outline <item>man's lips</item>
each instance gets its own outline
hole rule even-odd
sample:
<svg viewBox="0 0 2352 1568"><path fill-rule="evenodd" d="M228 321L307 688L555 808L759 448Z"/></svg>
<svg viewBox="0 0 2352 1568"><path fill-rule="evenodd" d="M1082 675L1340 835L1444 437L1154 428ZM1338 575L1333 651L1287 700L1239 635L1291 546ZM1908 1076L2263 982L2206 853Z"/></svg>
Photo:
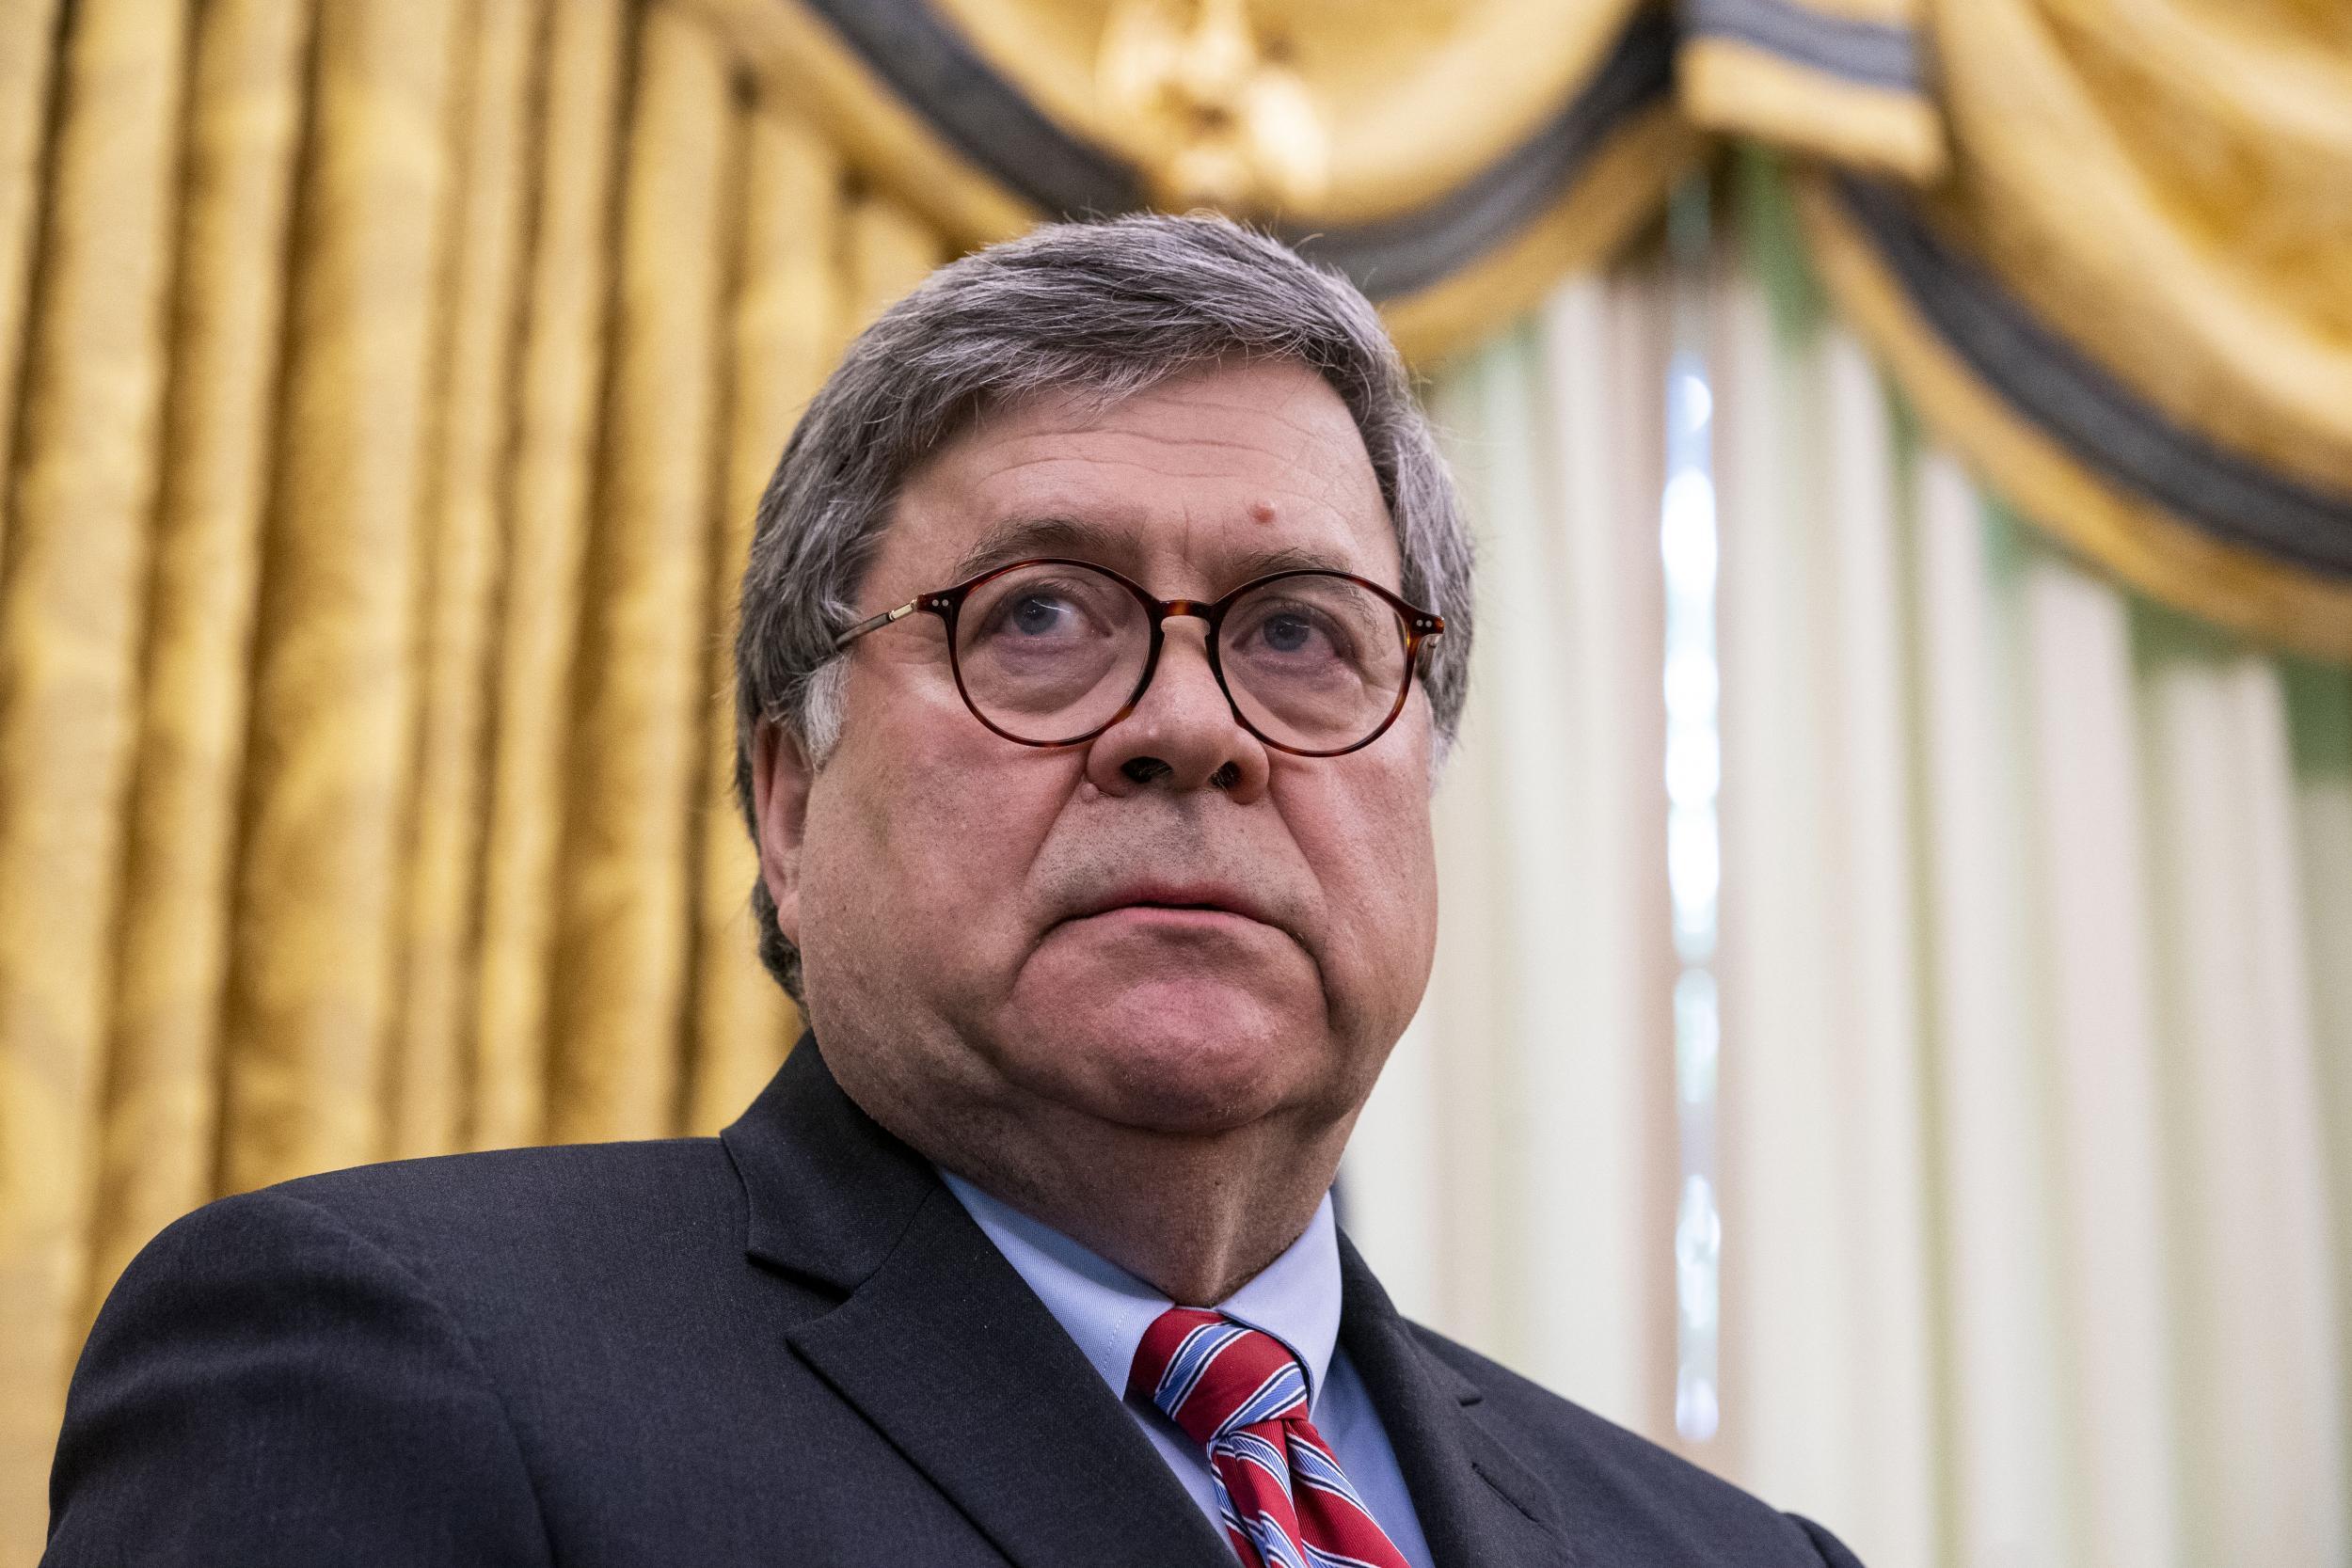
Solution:
<svg viewBox="0 0 2352 1568"><path fill-rule="evenodd" d="M1219 916L1242 918L1271 926L1279 926L1270 910L1246 890L1224 883L1159 881L1142 881L1121 885L1086 901L1067 918L1073 921L1108 915L1180 918L1187 915L1213 920Z"/></svg>

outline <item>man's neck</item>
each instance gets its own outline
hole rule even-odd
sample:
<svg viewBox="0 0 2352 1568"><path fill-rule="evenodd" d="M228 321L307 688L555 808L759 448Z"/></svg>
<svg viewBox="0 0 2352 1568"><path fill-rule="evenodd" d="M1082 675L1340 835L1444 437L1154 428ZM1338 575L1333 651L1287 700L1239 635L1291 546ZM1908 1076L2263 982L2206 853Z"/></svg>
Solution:
<svg viewBox="0 0 2352 1568"><path fill-rule="evenodd" d="M1306 1229L1329 1185L1330 1174L1301 1173L1295 1180L1234 1180L1228 1171L1190 1171L1184 1159L1146 1160L1142 1170L1107 1170L1100 1164L1065 1181L1019 1165L984 1167L948 1158L939 1163L1151 1285L1182 1306L1210 1307L1223 1302L1290 1247Z"/></svg>
<svg viewBox="0 0 2352 1568"><path fill-rule="evenodd" d="M1183 1306L1214 1307L1255 1275L1302 1235L1332 1181L1355 1116L1310 1129L1283 1117L1205 1135L1104 1125L1056 1106L1000 1104L953 1119L933 1117L894 1099L883 1085L843 1085L877 1121L925 1156L1136 1275Z"/></svg>

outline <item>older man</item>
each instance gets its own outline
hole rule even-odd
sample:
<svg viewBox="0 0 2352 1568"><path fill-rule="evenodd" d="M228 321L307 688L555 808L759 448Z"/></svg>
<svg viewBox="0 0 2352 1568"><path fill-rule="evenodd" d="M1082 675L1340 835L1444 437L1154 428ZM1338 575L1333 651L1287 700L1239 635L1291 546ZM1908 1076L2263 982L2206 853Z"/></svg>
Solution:
<svg viewBox="0 0 2352 1568"><path fill-rule="evenodd" d="M742 599L739 775L759 853L763 951L813 1025L773 1084L723 1139L522 1151L351 1170L225 1200L175 1226L135 1263L103 1314L76 1378L55 1475L52 1563L783 1563L1264 1565L1851 1565L1837 1543L1399 1317L1334 1227L1327 1192L1354 1119L1425 987L1437 918L1428 791L1464 698L1470 560L1452 489L1392 350L1360 295L1272 244L1216 219L1136 219L1048 229L948 266L861 338L801 423L766 498Z"/></svg>

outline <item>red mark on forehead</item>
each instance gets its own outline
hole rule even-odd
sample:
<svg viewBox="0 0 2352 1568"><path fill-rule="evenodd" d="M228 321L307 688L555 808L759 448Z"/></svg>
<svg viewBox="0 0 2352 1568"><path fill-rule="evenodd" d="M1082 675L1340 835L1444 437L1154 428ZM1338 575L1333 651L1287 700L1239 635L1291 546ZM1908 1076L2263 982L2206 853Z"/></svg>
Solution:
<svg viewBox="0 0 2352 1568"><path fill-rule="evenodd" d="M1276 522L1278 517L1278 509L1271 500L1260 499L1251 503L1248 509L1249 515L1255 521L1261 524L1270 525Z"/></svg>

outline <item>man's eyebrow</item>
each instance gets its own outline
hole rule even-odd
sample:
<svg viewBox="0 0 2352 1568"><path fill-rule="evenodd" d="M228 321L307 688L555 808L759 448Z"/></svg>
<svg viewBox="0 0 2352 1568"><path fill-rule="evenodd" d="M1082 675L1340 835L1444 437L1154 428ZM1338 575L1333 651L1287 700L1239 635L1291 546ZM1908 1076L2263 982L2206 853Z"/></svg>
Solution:
<svg viewBox="0 0 2352 1568"><path fill-rule="evenodd" d="M1081 519L1063 516L1018 517L994 526L960 559L954 570L959 582L1000 565L1038 556L1068 556L1127 571L1134 567L1135 541L1132 534ZM1355 571L1352 564L1320 549L1293 545L1252 549L1219 558L1228 588L1257 578L1291 570Z"/></svg>
<svg viewBox="0 0 2352 1568"><path fill-rule="evenodd" d="M1228 588L1248 580L1277 573L1296 570L1321 570L1360 575L1352 563L1318 549L1287 545L1246 551L1225 559L1223 562L1230 570Z"/></svg>
<svg viewBox="0 0 2352 1568"><path fill-rule="evenodd" d="M993 567L1026 558L1044 556L1068 556L1089 560L1103 560L1106 554L1124 554L1119 536L1102 526L1064 515L1010 518L993 527L960 559L954 570L955 580L961 581Z"/></svg>

